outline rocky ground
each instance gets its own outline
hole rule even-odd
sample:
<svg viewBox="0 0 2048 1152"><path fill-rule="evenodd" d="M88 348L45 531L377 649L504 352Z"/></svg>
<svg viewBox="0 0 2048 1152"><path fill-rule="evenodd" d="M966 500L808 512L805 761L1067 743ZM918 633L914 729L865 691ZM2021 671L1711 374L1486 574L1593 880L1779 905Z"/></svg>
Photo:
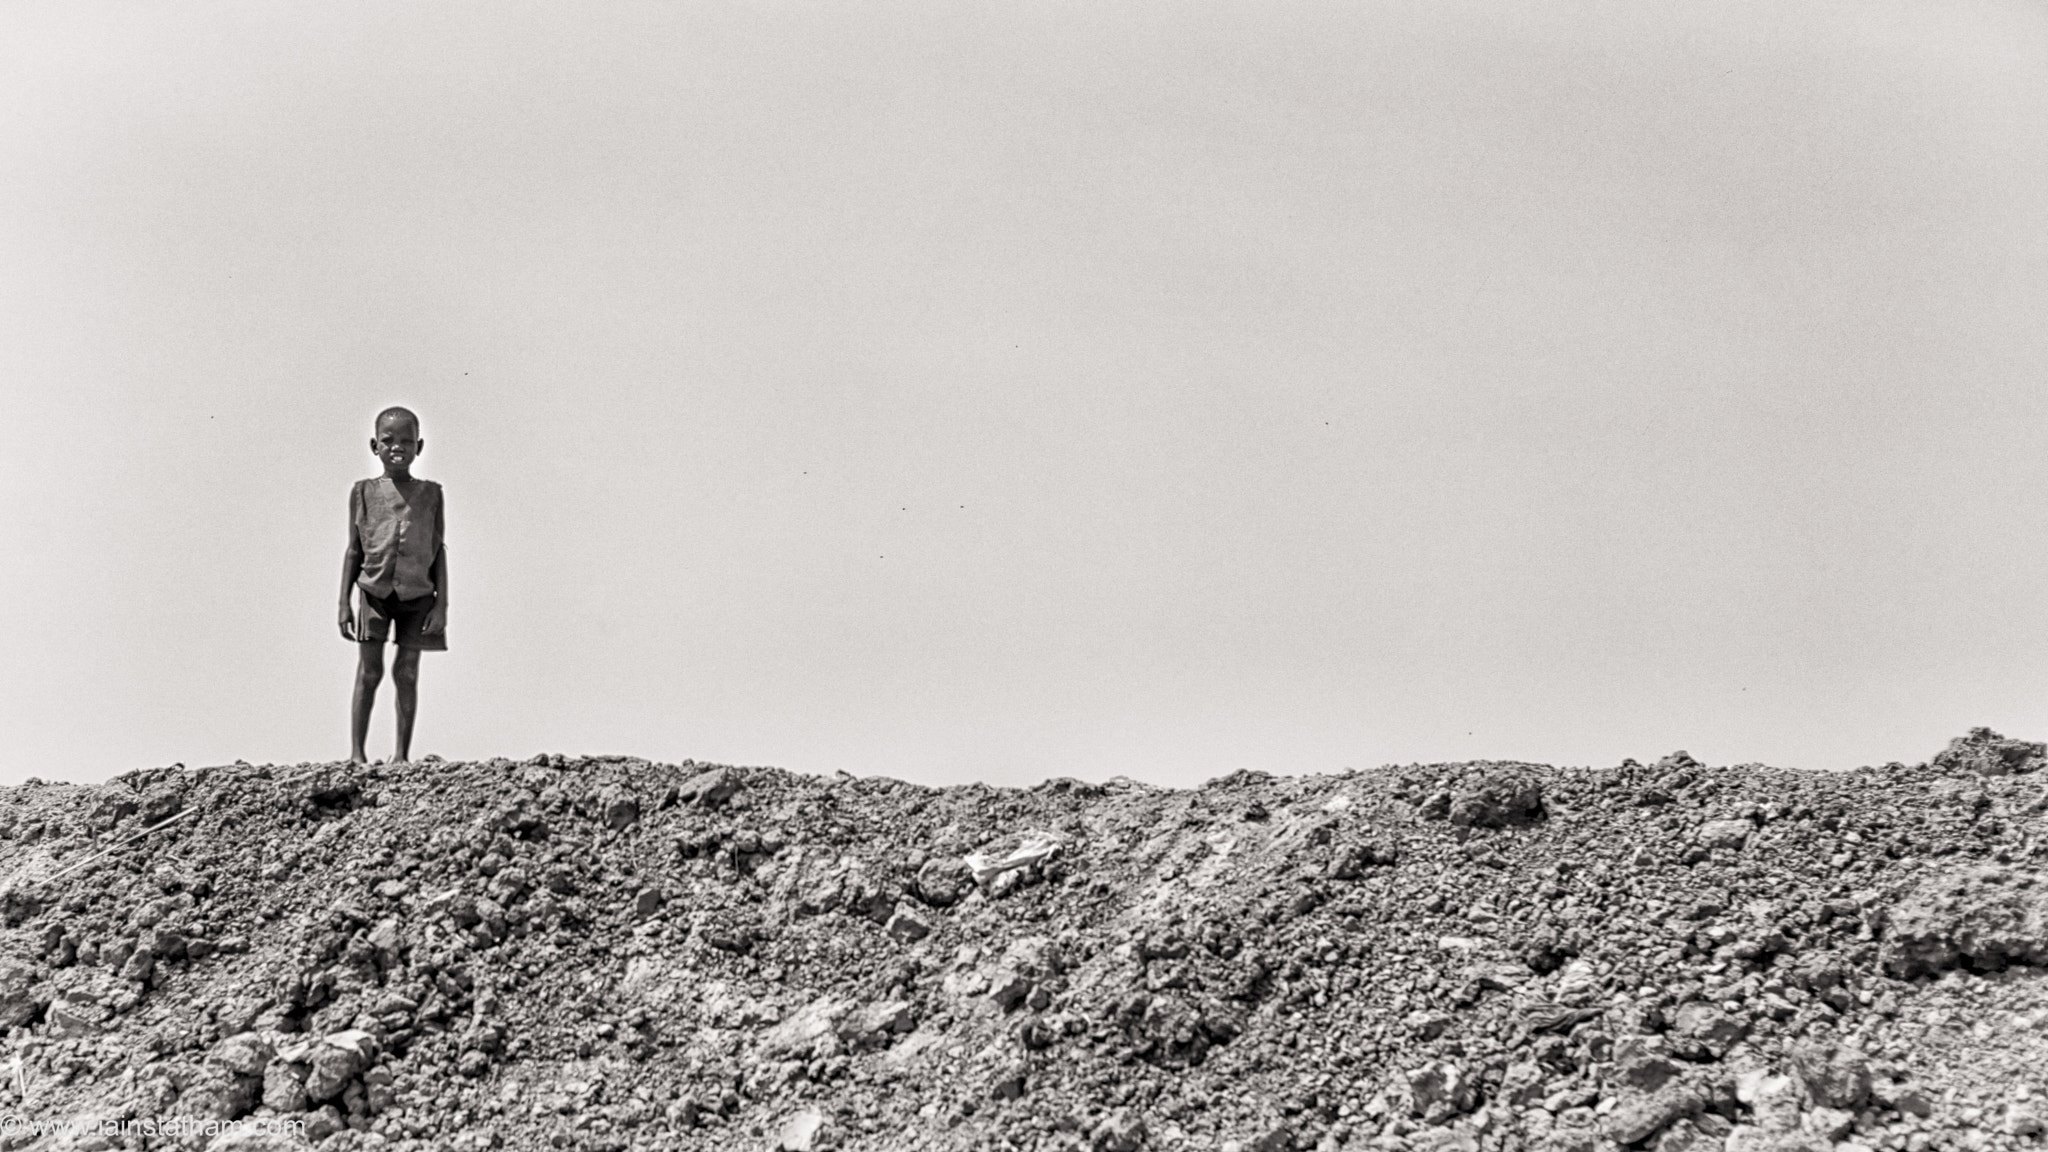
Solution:
<svg viewBox="0 0 2048 1152"><path fill-rule="evenodd" d="M1597 770L1479 762L1288 778L1242 773L1188 791L1057 779L1028 790L955 787L615 758L149 769L94 788L37 782L0 792L0 1026L7 1030L0 1147L278 1149L1169 1149L1274 1152L1285 1149L1895 1149L2036 1147L2048 1123L2048 798L2042 748L1978 729L1926 763L1830 773L1700 765L1684 754ZM290 1120L283 1134L258 1124L215 1135L226 1120Z"/></svg>

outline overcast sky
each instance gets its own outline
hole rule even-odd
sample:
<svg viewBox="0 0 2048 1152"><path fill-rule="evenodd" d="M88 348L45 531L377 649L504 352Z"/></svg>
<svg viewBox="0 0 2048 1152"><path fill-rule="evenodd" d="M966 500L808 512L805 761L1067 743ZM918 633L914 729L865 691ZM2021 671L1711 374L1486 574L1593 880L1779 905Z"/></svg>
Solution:
<svg viewBox="0 0 2048 1152"><path fill-rule="evenodd" d="M946 781L1129 776L1189 784L1242 767L1291 773L1485 757L1603 765L1668 753L1822 768L1925 758L1973 723L2048 737L2048 10L2033 2L1427 3L1400 4L6 4L0 30L0 383L13 429L0 459L0 778L97 779L139 766L344 757L354 650L334 629L349 483L378 471L366 444L378 408L414 406L449 507L450 651L424 658L416 754L622 753ZM388 683L371 751L390 751Z"/></svg>

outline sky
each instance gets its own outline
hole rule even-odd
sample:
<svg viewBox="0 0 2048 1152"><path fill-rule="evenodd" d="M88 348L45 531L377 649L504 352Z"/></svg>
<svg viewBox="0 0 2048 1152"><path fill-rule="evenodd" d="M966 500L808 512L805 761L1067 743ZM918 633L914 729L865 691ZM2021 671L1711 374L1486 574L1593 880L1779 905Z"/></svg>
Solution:
<svg viewBox="0 0 2048 1152"><path fill-rule="evenodd" d="M349 484L379 471L367 444L379 408L412 406L448 505L449 652L424 657L414 755L623 754L947 782L1116 777L1185 786L1243 768L1289 774L1483 758L1601 766L1669 754L1822 769L1926 758L1973 724L2048 738L2048 7L2008 1L1182 3L1164 4L18 3L0 18L0 383L13 432L0 456L0 778L94 781L140 767L344 758L355 653L336 628ZM388 681L370 751L391 751Z"/></svg>

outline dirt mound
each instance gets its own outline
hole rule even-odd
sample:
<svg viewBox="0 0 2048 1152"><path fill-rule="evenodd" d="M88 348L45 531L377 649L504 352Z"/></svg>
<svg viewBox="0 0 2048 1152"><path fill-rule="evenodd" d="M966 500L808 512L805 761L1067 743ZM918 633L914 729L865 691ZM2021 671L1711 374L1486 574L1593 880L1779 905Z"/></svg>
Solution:
<svg viewBox="0 0 2048 1152"><path fill-rule="evenodd" d="M1977 727L1952 742L1932 760L1933 767L1953 772L1972 772L1989 776L2030 773L2039 770L2048 760L2048 744L2009 739L1988 728Z"/></svg>
<svg viewBox="0 0 2048 1152"><path fill-rule="evenodd" d="M0 1071L0 1148L822 1149L1681 1149L2021 1147L2048 1121L2048 987L2039 970L2048 864L2039 788L1993 733L1972 733L1934 764L1831 774L1703 765L1685 754L1600 771L1502 763L1402 767L1295 779L1240 773L1188 791L1055 780L1028 790L954 787L617 758L150 770L96 788L30 782L0 803L0 1021L18 1064Z"/></svg>

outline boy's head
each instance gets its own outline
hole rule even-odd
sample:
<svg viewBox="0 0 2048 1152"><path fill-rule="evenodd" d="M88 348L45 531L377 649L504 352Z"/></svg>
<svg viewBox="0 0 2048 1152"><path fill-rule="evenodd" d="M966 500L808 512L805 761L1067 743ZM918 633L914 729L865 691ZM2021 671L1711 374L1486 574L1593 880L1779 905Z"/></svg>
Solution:
<svg viewBox="0 0 2048 1152"><path fill-rule="evenodd" d="M410 465L423 449L424 441L420 435L418 417L405 407L390 407L379 413L374 425L375 434L370 443L371 452L383 463L387 475L405 475Z"/></svg>

